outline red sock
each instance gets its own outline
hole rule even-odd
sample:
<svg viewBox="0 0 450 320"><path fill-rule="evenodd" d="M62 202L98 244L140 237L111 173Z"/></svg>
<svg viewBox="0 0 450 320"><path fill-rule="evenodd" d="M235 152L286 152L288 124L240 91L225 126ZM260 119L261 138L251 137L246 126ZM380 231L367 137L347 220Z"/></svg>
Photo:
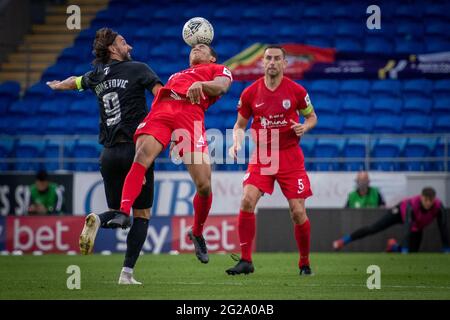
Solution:
<svg viewBox="0 0 450 320"><path fill-rule="evenodd" d="M139 195L141 191L143 184L145 174L147 170L144 166L134 161L126 177L122 191L122 197L120 210L130 216L130 211L133 204L136 199Z"/></svg>
<svg viewBox="0 0 450 320"><path fill-rule="evenodd" d="M256 223L255 214L252 212L248 212L240 210L238 221L238 228L241 250L241 259L252 262L252 245L255 235L256 227Z"/></svg>
<svg viewBox="0 0 450 320"><path fill-rule="evenodd" d="M194 213L194 217L193 234L196 236L201 236L203 231L203 226L208 216L211 207L212 201L212 193L207 196L200 196L197 192L193 200Z"/></svg>
<svg viewBox="0 0 450 320"><path fill-rule="evenodd" d="M310 242L310 224L309 219L301 225L295 224L295 236L300 257L299 262L299 267L301 267L305 265L309 265Z"/></svg>

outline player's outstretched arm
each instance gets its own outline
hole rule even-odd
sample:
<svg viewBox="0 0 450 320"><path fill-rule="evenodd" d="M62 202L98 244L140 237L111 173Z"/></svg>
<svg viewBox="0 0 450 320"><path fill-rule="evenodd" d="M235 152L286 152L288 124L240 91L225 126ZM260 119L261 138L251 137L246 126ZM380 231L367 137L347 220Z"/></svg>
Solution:
<svg viewBox="0 0 450 320"><path fill-rule="evenodd" d="M76 90L77 88L77 86L76 81L77 77L73 76L70 77L62 81L56 80L50 81L45 83L52 89L55 90Z"/></svg>
<svg viewBox="0 0 450 320"><path fill-rule="evenodd" d="M235 159L237 158L237 153L241 148L245 135L245 129L247 125L248 121L248 120L239 113L235 124L233 128L233 146L229 148L229 156Z"/></svg>

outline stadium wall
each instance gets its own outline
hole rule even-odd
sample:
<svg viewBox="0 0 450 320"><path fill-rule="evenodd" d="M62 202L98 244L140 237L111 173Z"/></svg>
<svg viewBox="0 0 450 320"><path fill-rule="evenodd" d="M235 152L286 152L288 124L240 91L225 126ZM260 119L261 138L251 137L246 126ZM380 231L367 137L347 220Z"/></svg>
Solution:
<svg viewBox="0 0 450 320"><path fill-rule="evenodd" d="M424 186L433 186L436 190L438 195L446 206L450 206L450 176L443 173L377 172L370 172L371 185L378 187L386 200L387 206L393 206L405 197L418 194ZM85 173L79 172L72 174L53 174L49 178L58 183L60 191L64 192L65 204L65 212L69 214L84 215L93 212L104 212L107 208L102 179L100 173ZM170 172L156 171L155 178L154 204L152 210L152 215L157 217L180 216L193 216L192 198L195 193L195 187L187 172ZM355 173L349 172L311 172L309 175L314 195L307 200L307 208L344 208L348 193L355 188ZM237 214L239 210L244 172L214 172L212 176L212 185L214 196L211 215ZM29 197L28 186L34 182L34 174L0 174L0 215L24 215L28 206ZM275 208L287 208L287 202L276 184L273 196L264 196L258 205L258 209Z"/></svg>

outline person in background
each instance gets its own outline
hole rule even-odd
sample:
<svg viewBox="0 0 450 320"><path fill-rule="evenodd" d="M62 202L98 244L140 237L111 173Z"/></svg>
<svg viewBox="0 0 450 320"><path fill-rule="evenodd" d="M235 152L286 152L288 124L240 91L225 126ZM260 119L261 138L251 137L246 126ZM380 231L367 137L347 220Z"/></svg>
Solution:
<svg viewBox="0 0 450 320"><path fill-rule="evenodd" d="M48 175L45 170L42 170L37 173L35 183L30 186L30 205L28 209L28 215L36 215L59 214L62 212L62 206L63 202L62 195L58 191L57 184L49 181Z"/></svg>
<svg viewBox="0 0 450 320"><path fill-rule="evenodd" d="M368 172L364 171L358 172L356 180L357 189L349 193L345 208L379 208L385 206L385 202L381 194L377 188L370 186L370 182Z"/></svg>
<svg viewBox="0 0 450 320"><path fill-rule="evenodd" d="M386 252L400 252L404 253L413 252L418 252L422 241L423 231L433 220L437 221L442 243L442 250L446 253L450 252L447 218L446 212L441 200L436 195L436 191L431 187L425 187L420 194L412 197L405 198L401 202L391 209L377 221L371 225L364 226L353 232L345 235L341 238L334 241L332 245L335 250L340 250L346 245L352 242L380 232L396 224L403 224L405 232L403 240L400 245L396 239L392 238L388 240Z"/></svg>

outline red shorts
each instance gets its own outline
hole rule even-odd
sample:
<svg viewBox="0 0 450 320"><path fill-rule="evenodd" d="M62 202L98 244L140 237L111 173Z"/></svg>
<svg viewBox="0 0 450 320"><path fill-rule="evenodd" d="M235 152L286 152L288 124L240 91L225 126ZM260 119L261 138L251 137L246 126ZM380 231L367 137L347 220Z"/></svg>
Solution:
<svg viewBox="0 0 450 320"><path fill-rule="evenodd" d="M250 184L256 187L264 193L272 194L274 189L274 183L277 181L284 195L288 199L295 199L299 198L306 199L312 195L312 191L310 187L310 181L305 169L303 153L299 147L295 146L295 147L282 150L279 150L278 163L278 167L276 171L268 174L265 170L268 166L258 162L249 164L243 183L244 186Z"/></svg>
<svg viewBox="0 0 450 320"><path fill-rule="evenodd" d="M154 104L150 112L137 128L134 135L134 142L141 135L151 135L162 144L164 149L168 146L171 141L175 141L180 154L191 152L202 152L207 154L208 150L204 122L204 112L202 108L187 101L183 100L164 100Z"/></svg>

